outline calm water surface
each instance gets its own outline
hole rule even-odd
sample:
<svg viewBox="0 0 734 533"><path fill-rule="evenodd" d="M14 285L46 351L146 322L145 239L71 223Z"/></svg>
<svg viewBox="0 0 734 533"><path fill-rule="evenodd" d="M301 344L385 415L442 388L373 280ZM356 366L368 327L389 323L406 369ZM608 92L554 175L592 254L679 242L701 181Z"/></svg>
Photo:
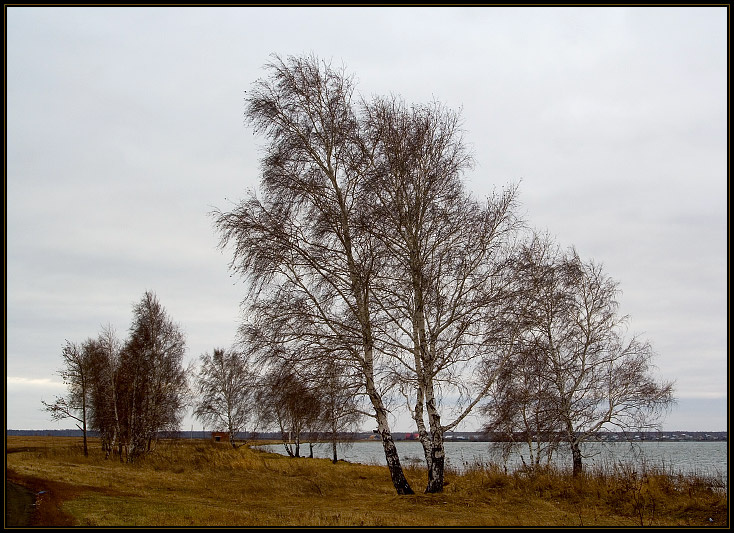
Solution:
<svg viewBox="0 0 734 533"><path fill-rule="evenodd" d="M587 443L583 449L585 468L601 467L608 470L617 465L631 466L637 469L644 467L660 467L671 473L692 474L728 478L728 443L720 441L662 442L645 442L631 443ZM502 457L499 444L490 442L445 442L448 467L461 471L473 465L493 463L506 466L510 471L522 465L522 458L528 460L527 448L520 448L505 461ZM381 442L358 442L339 446L339 459L365 464L386 465ZM403 465L424 464L423 451L420 443L413 441L395 441ZM554 459L554 464L562 468L571 467L570 452L560 449ZM317 444L314 448L314 457L331 458L331 445ZM265 445L258 448L277 453L286 454L283 445ZM308 444L301 444L301 456L309 456Z"/></svg>

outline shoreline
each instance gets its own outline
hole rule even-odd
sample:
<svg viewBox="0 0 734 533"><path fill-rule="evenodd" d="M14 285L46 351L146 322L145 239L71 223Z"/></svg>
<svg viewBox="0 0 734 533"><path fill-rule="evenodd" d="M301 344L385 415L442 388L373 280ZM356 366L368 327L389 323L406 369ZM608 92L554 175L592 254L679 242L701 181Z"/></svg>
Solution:
<svg viewBox="0 0 734 533"><path fill-rule="evenodd" d="M510 474L494 469L478 470L466 475L447 473L447 489L438 494L419 493L396 498L386 467L340 461L335 465L326 459L299 460L243 447L235 450L209 442L161 442L146 460L134 466L106 459L97 445L86 458L77 439L55 439L44 442L40 439L15 439L6 450L6 481L26 488L11 527L84 527L159 526L163 527L328 526L480 526L571 526L575 525L618 526L652 525L657 526L728 525L726 495L718 492L719 484L663 474L631 477L619 472L611 476L584 476L579 484L569 474L548 470L532 476ZM408 466L404 471L412 486L420 488L425 482L425 471ZM28 499L35 490L35 504L29 524L20 523L29 514ZM638 508L638 491L645 491L645 508Z"/></svg>

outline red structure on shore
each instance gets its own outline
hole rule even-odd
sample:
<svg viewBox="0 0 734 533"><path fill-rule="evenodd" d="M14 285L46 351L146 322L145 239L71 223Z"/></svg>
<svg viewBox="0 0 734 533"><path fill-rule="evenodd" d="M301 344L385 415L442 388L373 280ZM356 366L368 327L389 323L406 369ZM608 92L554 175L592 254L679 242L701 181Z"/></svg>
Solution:
<svg viewBox="0 0 734 533"><path fill-rule="evenodd" d="M230 440L229 433L225 432L212 432L211 435L213 441L216 442L229 442Z"/></svg>

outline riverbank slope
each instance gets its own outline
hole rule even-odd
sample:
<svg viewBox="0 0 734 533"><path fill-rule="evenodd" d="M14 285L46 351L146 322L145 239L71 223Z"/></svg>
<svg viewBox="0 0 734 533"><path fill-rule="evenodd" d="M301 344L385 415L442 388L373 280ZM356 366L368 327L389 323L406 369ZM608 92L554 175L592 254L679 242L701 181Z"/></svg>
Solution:
<svg viewBox="0 0 734 533"><path fill-rule="evenodd" d="M333 464L327 459L292 458L203 440L169 441L160 443L150 455L132 465L104 458L97 441L92 439L89 458L82 455L80 438L37 437L8 437L6 443L6 478L39 492L45 489L40 507L54 510L34 517L34 526L74 525L99 527L244 526L274 527L279 526L502 526L506 527L611 526L627 527L652 526L728 526L728 507L726 493L705 480L658 475L653 472L587 476L577 479L556 471L504 473L500 468L483 468L460 475L448 473L443 494L422 494L427 475L422 468L405 468L406 475L417 495L397 496L385 467L340 462Z"/></svg>

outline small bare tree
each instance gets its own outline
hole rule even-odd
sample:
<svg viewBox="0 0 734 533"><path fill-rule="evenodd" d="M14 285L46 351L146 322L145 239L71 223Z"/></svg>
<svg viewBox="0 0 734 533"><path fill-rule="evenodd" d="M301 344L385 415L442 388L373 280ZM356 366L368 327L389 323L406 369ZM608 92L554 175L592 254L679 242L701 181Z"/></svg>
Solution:
<svg viewBox="0 0 734 533"><path fill-rule="evenodd" d="M674 401L672 382L657 382L652 374L652 360L655 355L650 343L637 336L626 336L628 317L618 315L618 283L605 274L601 266L593 262L584 262L573 248L564 252L546 238L535 238L526 249L522 263L523 279L526 286L525 327L520 351L533 353L531 369L536 382L542 380L543 385L525 389L526 394L539 393L533 400L544 402L545 427L558 427L564 440L571 448L574 476L582 472L582 444L592 438L602 429L612 427L642 430L658 427L660 416Z"/></svg>
<svg viewBox="0 0 734 533"><path fill-rule="evenodd" d="M338 463L338 445L350 440L350 436L359 426L365 415L363 410L359 404L359 381L348 375L349 369L333 360L330 365L320 369L321 374L315 377L315 389L321 404L321 413L319 424L326 440L330 441L332 454L332 463Z"/></svg>
<svg viewBox="0 0 734 533"><path fill-rule="evenodd" d="M73 419L83 434L83 447L84 455L88 457L87 429L90 411L91 376L90 355L93 343L90 338L80 345L67 340L62 350L63 367L58 373L68 388L67 396L57 396L53 403L42 402L45 411L49 412L53 420Z"/></svg>
<svg viewBox="0 0 734 533"><path fill-rule="evenodd" d="M189 394L186 371L182 365L186 347L184 335L179 326L172 321L154 293L146 290L142 300L133 307L133 322L130 328L130 336L120 354L120 364L117 376L118 415L122 426L122 438L125 443L128 462L149 451L161 432L167 431L172 432L178 431Z"/></svg>
<svg viewBox="0 0 734 533"><path fill-rule="evenodd" d="M319 418L321 413L321 405L316 391L309 387L306 381L297 375L289 365L281 363L274 366L264 374L258 387L257 400L260 410L261 425L265 426L274 425L279 429L284 447L290 457L300 457L300 448L304 433L310 429Z"/></svg>
<svg viewBox="0 0 734 533"><path fill-rule="evenodd" d="M483 428L484 433L502 436L501 445L505 459L516 449L522 445L527 451L529 458L528 462L521 456L524 465L534 468L550 464L553 456L559 445L562 434L562 428L553 407L557 402L552 389L552 385L544 371L543 354L529 346L524 346L521 338L514 352L498 367L489 397L490 401L481 407L480 412L488 421Z"/></svg>
<svg viewBox="0 0 734 533"><path fill-rule="evenodd" d="M253 413L255 377L249 364L246 353L233 349L214 348L212 355L206 353L201 355L201 363L197 381L200 394L194 412L195 416L205 423L211 425L218 430L225 430L229 433L231 446L236 447L236 438L239 432L244 430Z"/></svg>
<svg viewBox="0 0 734 533"><path fill-rule="evenodd" d="M116 451L123 461L121 433L122 434L121 422L118 412L118 396L117 392L122 342L118 339L112 326L108 325L102 331L94 342L90 353L91 361L91 402L92 408L91 427L99 431L102 442L102 446L107 458Z"/></svg>
<svg viewBox="0 0 734 533"><path fill-rule="evenodd" d="M150 450L159 433L178 431L184 408L189 400L187 376L190 371L183 368L182 362L185 351L185 339L180 327L171 320L153 292L147 290L142 299L133 309L134 318L130 330L130 336L124 344L118 340L111 326L105 327L96 339L88 339L80 345L68 342L63 350L64 368L60 374L70 389L67 397L60 397L52 404L42 402L54 419L73 418L84 435L84 451L87 456L87 428L99 430L107 457L117 449L121 460L125 459L129 462Z"/></svg>

